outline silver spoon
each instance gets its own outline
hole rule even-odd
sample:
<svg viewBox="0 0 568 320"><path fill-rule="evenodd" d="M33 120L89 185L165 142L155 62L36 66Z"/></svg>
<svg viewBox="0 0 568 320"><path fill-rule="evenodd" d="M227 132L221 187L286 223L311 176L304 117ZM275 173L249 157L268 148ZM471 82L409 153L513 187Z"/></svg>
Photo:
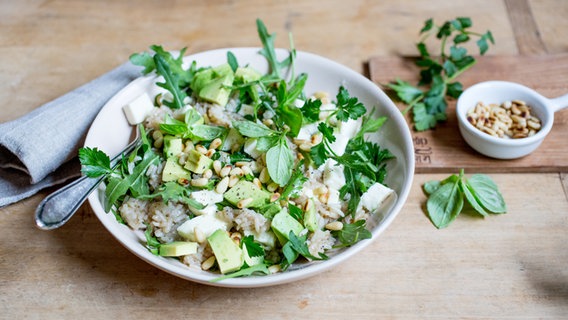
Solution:
<svg viewBox="0 0 568 320"><path fill-rule="evenodd" d="M106 175L95 178L91 178L84 176L61 188L46 197L38 206L35 212L35 220L37 227L43 230L52 230L60 227L68 221L84 202L86 199L104 179ZM141 141L137 130L136 138L123 150L111 160L111 167L114 167L121 159L123 154L128 154L138 146Z"/></svg>

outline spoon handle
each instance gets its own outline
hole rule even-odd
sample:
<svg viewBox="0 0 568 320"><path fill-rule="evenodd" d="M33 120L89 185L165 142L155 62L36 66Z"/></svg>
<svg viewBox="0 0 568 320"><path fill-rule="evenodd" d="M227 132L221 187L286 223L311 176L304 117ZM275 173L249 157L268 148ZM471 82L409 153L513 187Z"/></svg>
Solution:
<svg viewBox="0 0 568 320"><path fill-rule="evenodd" d="M94 178L90 178L86 176L82 176L74 181L59 189L46 197L38 206L35 213L35 218L36 224L40 229L47 230L55 229L61 226L67 222L79 208L94 189L101 183L105 176Z"/></svg>
<svg viewBox="0 0 568 320"><path fill-rule="evenodd" d="M61 188L46 197L38 206L35 212L35 220L38 227L43 230L50 230L58 228L67 222L80 207L86 199L104 179L107 175L106 174L99 177L91 178L84 176ZM128 145L125 149L112 159L111 166L114 167L124 154L128 154L139 145L140 139L137 137L133 142Z"/></svg>

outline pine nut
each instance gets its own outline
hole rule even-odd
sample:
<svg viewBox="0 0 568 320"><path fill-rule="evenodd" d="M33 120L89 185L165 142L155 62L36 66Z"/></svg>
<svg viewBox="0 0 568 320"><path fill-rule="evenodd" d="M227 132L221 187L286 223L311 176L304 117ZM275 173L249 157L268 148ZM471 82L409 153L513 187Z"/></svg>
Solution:
<svg viewBox="0 0 568 320"><path fill-rule="evenodd" d="M200 145L196 145L194 149L200 153L205 155L207 152L208 151L204 146Z"/></svg>
<svg viewBox="0 0 568 320"><path fill-rule="evenodd" d="M280 193L276 192L274 193L273 193L270 199L270 201L271 203L277 201L280 197Z"/></svg>
<svg viewBox="0 0 568 320"><path fill-rule="evenodd" d="M262 185L259 179L258 178L254 178L252 182L253 182L253 183L257 188L262 189Z"/></svg>
<svg viewBox="0 0 568 320"><path fill-rule="evenodd" d="M222 142L223 141L219 138L217 138L213 140L210 145L210 149L216 149L221 146Z"/></svg>
<svg viewBox="0 0 568 320"><path fill-rule="evenodd" d="M222 168L222 164L221 163L219 160L215 160L213 163L213 169L215 173L215 174L220 175L220 172Z"/></svg>
<svg viewBox="0 0 568 320"><path fill-rule="evenodd" d="M254 200L253 198L246 198L237 202L237 207L240 209L248 207Z"/></svg>
<svg viewBox="0 0 568 320"><path fill-rule="evenodd" d="M279 187L277 183L273 182L271 183L267 186L267 190L271 192L273 192L279 188L277 187Z"/></svg>
<svg viewBox="0 0 568 320"><path fill-rule="evenodd" d="M219 175L220 177L224 177L228 176L232 169L233 168L229 165L227 165L221 169Z"/></svg>
<svg viewBox="0 0 568 320"><path fill-rule="evenodd" d="M211 169L207 169L203 172L202 176L205 178L209 179L211 178L213 173Z"/></svg>
<svg viewBox="0 0 568 320"><path fill-rule="evenodd" d="M209 180L206 178L198 178L196 179L192 179L191 181L191 185L197 187L202 187L207 185Z"/></svg>
<svg viewBox="0 0 568 320"><path fill-rule="evenodd" d="M216 261L216 260L215 256L212 256L207 259L201 264L201 269L205 271L209 270L213 266Z"/></svg>
<svg viewBox="0 0 568 320"><path fill-rule="evenodd" d="M277 273L281 271L281 269L280 265L276 264L274 265L273 265L269 267L268 268L268 269L271 275L272 274Z"/></svg>
<svg viewBox="0 0 568 320"><path fill-rule="evenodd" d="M320 187L316 187L313 191L314 196L315 195L319 195L327 193L328 191L327 187L323 186L318 186Z"/></svg>
<svg viewBox="0 0 568 320"><path fill-rule="evenodd" d="M235 166L241 168L245 166L249 166L250 163L246 161L237 161L239 162L235 162Z"/></svg>
<svg viewBox="0 0 568 320"><path fill-rule="evenodd" d="M230 176L229 179L228 187L231 188L237 184L240 179L238 176Z"/></svg>
<svg viewBox="0 0 568 320"><path fill-rule="evenodd" d="M231 176L237 176L241 177L244 176L244 173L242 169L240 168L236 167L232 169L229 174Z"/></svg>
<svg viewBox="0 0 568 320"><path fill-rule="evenodd" d="M266 167L264 167L261 171L259 177L260 182L264 183L265 184L269 182L270 181L270 177L268 171Z"/></svg>
<svg viewBox="0 0 568 320"><path fill-rule="evenodd" d="M242 236L240 232L234 232L230 234L230 238L236 243L234 244L240 245L240 242L242 238Z"/></svg>
<svg viewBox="0 0 568 320"><path fill-rule="evenodd" d="M215 191L220 194L224 194L228 188L229 184L229 177L225 176L216 186Z"/></svg>
<svg viewBox="0 0 568 320"><path fill-rule="evenodd" d="M325 225L325 228L328 230L334 231L338 231L343 229L343 225L342 222L338 221L333 221L335 222L331 222Z"/></svg>
<svg viewBox="0 0 568 320"><path fill-rule="evenodd" d="M211 158L216 152L216 150L214 149L210 149L204 154L208 157Z"/></svg>
<svg viewBox="0 0 568 320"><path fill-rule="evenodd" d="M153 144L155 148L159 148L158 149L162 147L163 143L163 138L161 137L159 138L158 138L154 140L154 144Z"/></svg>
<svg viewBox="0 0 568 320"><path fill-rule="evenodd" d="M243 175L247 176L248 175L252 175L253 173L250 167L248 166L244 166L240 169L243 171Z"/></svg>

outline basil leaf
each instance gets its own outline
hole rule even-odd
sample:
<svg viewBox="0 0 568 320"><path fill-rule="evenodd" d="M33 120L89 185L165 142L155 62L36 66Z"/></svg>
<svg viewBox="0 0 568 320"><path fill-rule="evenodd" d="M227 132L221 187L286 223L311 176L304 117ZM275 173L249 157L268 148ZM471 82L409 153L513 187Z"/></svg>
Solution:
<svg viewBox="0 0 568 320"><path fill-rule="evenodd" d="M191 129L192 138L195 140L199 140L210 141L225 134L227 130L225 127L207 125L203 124L196 124Z"/></svg>
<svg viewBox="0 0 568 320"><path fill-rule="evenodd" d="M426 194L429 195L433 194L436 190L440 188L441 184L442 185L440 181L436 180L426 182L423 186L423 189Z"/></svg>
<svg viewBox="0 0 568 320"><path fill-rule="evenodd" d="M504 200L501 194L498 190L497 186L492 179L485 175L481 174L474 174L468 179L467 179L466 183L470 188L473 194L477 200L485 209L494 213L506 213L506 205Z"/></svg>
<svg viewBox="0 0 568 320"><path fill-rule="evenodd" d="M488 214L481 205L475 197L470 189L470 187L462 180L460 180L460 188L469 204L474 208L476 212L477 212L483 216L488 216Z"/></svg>
<svg viewBox="0 0 568 320"><path fill-rule="evenodd" d="M460 192L458 183L446 183L438 189L428 198L427 205L427 211L432 222L438 229L447 227L457 216L460 213L463 206L463 197Z"/></svg>
<svg viewBox="0 0 568 320"><path fill-rule="evenodd" d="M256 138L273 135L275 131L262 124L246 120L241 121L233 121L232 123L233 127L237 129L241 135L249 137Z"/></svg>
<svg viewBox="0 0 568 320"><path fill-rule="evenodd" d="M286 185L290 178L294 164L294 158L291 151L288 146L286 141L283 136L278 143L269 149L266 155L267 168L271 179L279 185L282 186Z"/></svg>

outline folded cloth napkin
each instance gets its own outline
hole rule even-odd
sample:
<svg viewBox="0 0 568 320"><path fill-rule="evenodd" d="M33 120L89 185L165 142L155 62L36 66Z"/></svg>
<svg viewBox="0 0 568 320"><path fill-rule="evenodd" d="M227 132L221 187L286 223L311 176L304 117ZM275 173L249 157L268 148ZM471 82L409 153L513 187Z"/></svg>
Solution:
<svg viewBox="0 0 568 320"><path fill-rule="evenodd" d="M140 68L128 62L94 80L54 100L15 120L0 124L0 207L19 201L32 195L44 188L58 184L80 175L80 165L76 156L83 142L90 125L100 110L108 100L126 85L140 75Z"/></svg>

